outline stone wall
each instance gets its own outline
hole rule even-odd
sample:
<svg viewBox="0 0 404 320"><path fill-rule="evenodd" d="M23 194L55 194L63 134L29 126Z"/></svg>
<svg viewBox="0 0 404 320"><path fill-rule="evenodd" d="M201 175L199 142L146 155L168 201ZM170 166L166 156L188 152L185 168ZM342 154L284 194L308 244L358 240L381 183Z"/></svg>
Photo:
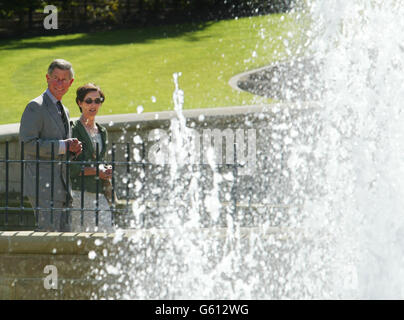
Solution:
<svg viewBox="0 0 404 320"><path fill-rule="evenodd" d="M101 290L103 283L96 280L96 276L91 270L99 265L101 260L104 259L103 250L109 250L107 254L112 254L113 250L112 242L113 234L67 233L47 233L27 231L16 232L0 232L0 300L9 299L51 300L58 299L90 299L94 297L102 297ZM57 273L56 288L48 288L52 283L46 278L56 274L51 270L46 270L46 266L54 266ZM98 244L102 242L102 247Z"/></svg>
<svg viewBox="0 0 404 320"><path fill-rule="evenodd" d="M172 299L175 295L175 289L170 294L172 283L177 277L181 278L190 262L185 256L189 252L182 252L183 247L176 247L181 243L174 229L126 230L116 234L94 233L53 233L25 231L0 232L0 300L52 300L127 299ZM226 251L224 247L236 241L238 245L248 251L252 241L251 236L256 240L258 236L265 242L265 252L275 252L276 241L284 242L288 240L288 231L274 226L263 228L239 228L235 234L225 228L209 228L187 229L188 234L179 236L193 239L197 234L200 246L210 245L212 252L210 267L224 259L222 253ZM274 268L282 261L274 256L271 262ZM276 283L276 271L271 282ZM269 278L272 274L263 274L262 277ZM48 279L53 276L53 283Z"/></svg>

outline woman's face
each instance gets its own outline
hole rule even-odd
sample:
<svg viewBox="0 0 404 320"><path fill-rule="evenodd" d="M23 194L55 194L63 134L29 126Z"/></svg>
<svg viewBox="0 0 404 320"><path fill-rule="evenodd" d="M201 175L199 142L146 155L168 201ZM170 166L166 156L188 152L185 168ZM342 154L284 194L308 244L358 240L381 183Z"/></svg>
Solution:
<svg viewBox="0 0 404 320"><path fill-rule="evenodd" d="M98 111L102 104L102 99L98 91L91 91L89 92L88 92L83 101L79 101L79 104L82 109L82 113L84 117L89 118L94 118L98 112Z"/></svg>

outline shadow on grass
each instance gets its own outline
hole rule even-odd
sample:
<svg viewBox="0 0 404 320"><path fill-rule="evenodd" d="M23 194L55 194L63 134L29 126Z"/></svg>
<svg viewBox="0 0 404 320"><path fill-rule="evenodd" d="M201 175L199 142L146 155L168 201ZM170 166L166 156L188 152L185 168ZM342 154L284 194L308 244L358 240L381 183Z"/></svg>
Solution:
<svg viewBox="0 0 404 320"><path fill-rule="evenodd" d="M199 37L193 33L204 30L215 22L202 22L200 23L193 23L177 25L156 26L145 28L121 29L110 31L101 31L95 32L70 34L62 35L62 34L29 38L25 38L5 40L0 40L0 49L5 50L28 49L32 48L45 49L68 46L98 45L109 46L126 44L147 43L155 40L182 37L187 41L194 42L206 37L206 35Z"/></svg>

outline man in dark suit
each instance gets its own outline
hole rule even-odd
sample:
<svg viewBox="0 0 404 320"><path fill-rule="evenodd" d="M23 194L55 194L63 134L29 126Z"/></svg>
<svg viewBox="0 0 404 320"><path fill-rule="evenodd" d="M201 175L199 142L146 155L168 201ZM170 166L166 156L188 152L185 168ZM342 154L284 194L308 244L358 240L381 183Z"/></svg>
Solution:
<svg viewBox="0 0 404 320"><path fill-rule="evenodd" d="M74 72L72 66L67 60L57 59L50 64L46 77L48 85L47 90L38 97L29 102L21 118L19 135L20 141L24 142L25 160L35 160L37 156L37 142L39 146L39 159L47 161L51 160L53 150L55 160L64 160L66 152L71 152L73 156L81 153L82 149L81 142L71 136L70 118L68 109L63 106L61 99L68 91L74 80ZM68 208L71 208L72 198L72 193L66 172L66 165L61 161L54 162L53 169L51 163L39 162L39 168L36 162L26 162L24 169L24 194L28 197L38 219L38 225L35 231L70 231L70 216ZM39 187L37 192L37 180L36 173L39 169Z"/></svg>

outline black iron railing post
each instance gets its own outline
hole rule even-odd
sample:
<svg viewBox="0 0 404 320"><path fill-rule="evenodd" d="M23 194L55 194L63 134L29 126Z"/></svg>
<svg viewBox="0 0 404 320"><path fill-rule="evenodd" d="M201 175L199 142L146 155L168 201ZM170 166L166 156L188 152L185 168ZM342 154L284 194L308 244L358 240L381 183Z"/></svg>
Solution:
<svg viewBox="0 0 404 320"><path fill-rule="evenodd" d="M207 226L211 226L214 222L210 219L209 218L208 220L209 216L206 209L205 202L205 190L203 178L206 182L206 167L204 163L204 150L203 143L200 143L199 146L200 158L196 161L199 161L199 169L201 174L200 176L202 181L199 185L201 186L202 202L201 206L202 210L203 211L201 215L202 217L202 222L204 218L205 219L206 219Z"/></svg>
<svg viewBox="0 0 404 320"><path fill-rule="evenodd" d="M66 203L65 207L66 205L65 211L66 209L66 221L65 219L66 224L69 224L70 203L70 194L69 190L70 186L70 161L70 151L69 142L67 142L66 151Z"/></svg>
<svg viewBox="0 0 404 320"><path fill-rule="evenodd" d="M142 151L141 155L142 163L143 174L144 175L140 174L142 186L141 188L143 196L144 195L145 195L147 191L146 188L146 149L144 141L142 141ZM142 215L142 219L141 223L142 223L141 227L144 228L146 225L146 215L144 212Z"/></svg>
<svg viewBox="0 0 404 320"><path fill-rule="evenodd" d="M39 211L38 213L39 207L39 166L40 162L39 155L39 140L37 140L36 143L36 179L35 198L35 218L36 227L40 226L39 225Z"/></svg>
<svg viewBox="0 0 404 320"><path fill-rule="evenodd" d="M234 143L234 158L233 171L233 175L234 181L232 191L233 205L233 209L234 219L237 219L237 193L238 173L237 154L237 145L238 144Z"/></svg>
<svg viewBox="0 0 404 320"><path fill-rule="evenodd" d="M23 225L23 216L22 214L24 210L24 164L24 143L22 140L20 144L21 145L20 152L20 206L19 223L20 226Z"/></svg>
<svg viewBox="0 0 404 320"><path fill-rule="evenodd" d="M83 226L84 224L84 194L85 188L84 184L85 166L83 165L81 165L81 188L80 195L81 199L80 204L80 225Z"/></svg>
<svg viewBox="0 0 404 320"><path fill-rule="evenodd" d="M54 151L55 145L55 144L53 141L51 144L51 186L50 184L51 190L50 191L51 197L50 202L51 216L50 215L51 222L51 226L54 222L54 170L55 150Z"/></svg>
<svg viewBox="0 0 404 320"><path fill-rule="evenodd" d="M5 171L6 176L5 191L5 225L8 225L8 205L9 199L8 201L9 193L8 195L9 191L9 143L10 142L6 141L5 148L6 148L5 153Z"/></svg>
<svg viewBox="0 0 404 320"><path fill-rule="evenodd" d="M130 212L129 211L129 192L130 174L130 146L128 142L126 145L126 160L127 164L126 177L127 182L126 183L126 213Z"/></svg>
<svg viewBox="0 0 404 320"><path fill-rule="evenodd" d="M99 145L97 141L96 146L96 207L95 212L96 224L97 228L99 224L99 187L100 181L99 170Z"/></svg>
<svg viewBox="0 0 404 320"><path fill-rule="evenodd" d="M112 178L111 180L112 188L111 211L111 220L112 226L115 222L115 218L114 214L116 206L115 201L115 155L116 147L115 143L112 143L112 160Z"/></svg>

